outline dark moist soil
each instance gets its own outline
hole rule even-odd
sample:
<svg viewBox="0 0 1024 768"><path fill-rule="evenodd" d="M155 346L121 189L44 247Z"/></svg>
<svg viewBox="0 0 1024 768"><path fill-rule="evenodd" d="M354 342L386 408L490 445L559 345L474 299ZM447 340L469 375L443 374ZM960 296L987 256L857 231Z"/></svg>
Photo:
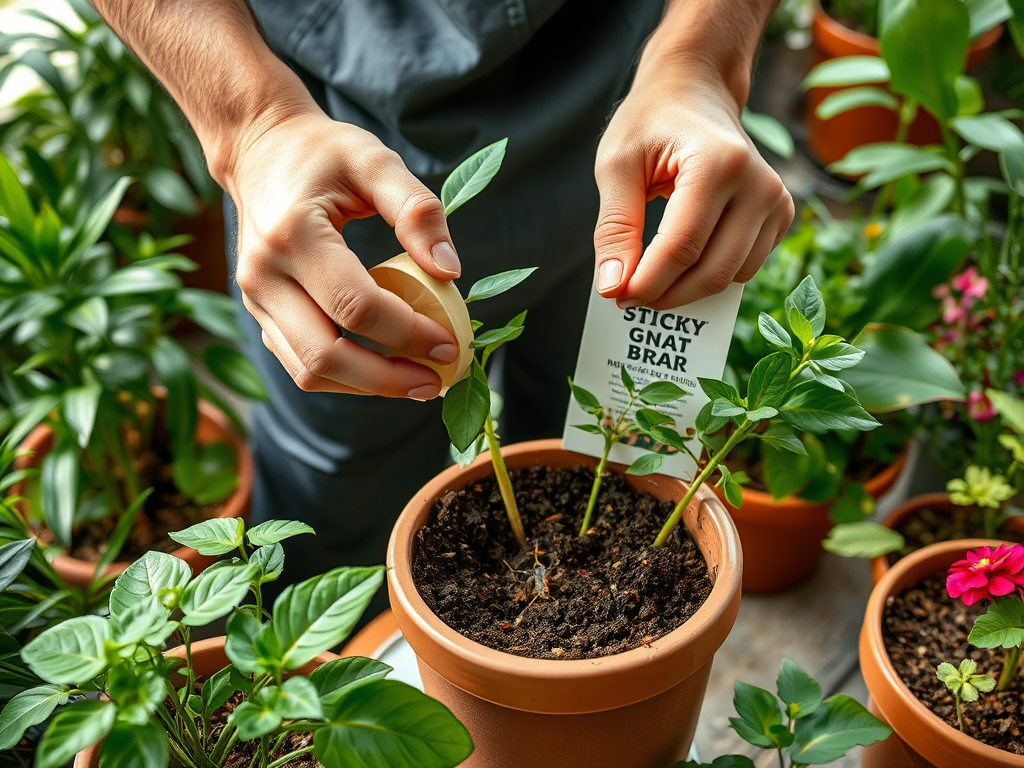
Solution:
<svg viewBox="0 0 1024 768"><path fill-rule="evenodd" d="M982 514L978 509L962 507L954 510L935 510L926 508L919 511L904 524L896 529L906 539L906 546L898 552L890 553L888 559L890 565L914 551L932 543L972 538L986 538L982 520ZM1012 543L1024 543L1024 536L1004 526L996 531L997 539Z"/></svg>
<svg viewBox="0 0 1024 768"><path fill-rule="evenodd" d="M681 524L663 549L653 547L654 539L674 506L631 488L621 476L613 473L603 480L591 530L583 539L578 536L594 478L592 470L579 466L571 470L539 466L510 473L519 508L530 542L520 549L511 533L502 500L493 476L439 499L427 523L418 533L412 578L426 603L445 623L468 638L492 648L525 657L552 659L589 659L619 653L648 644L680 626L704 603L713 587L704 558Z"/></svg>
<svg viewBox="0 0 1024 768"><path fill-rule="evenodd" d="M943 661L956 665L968 657L978 662L978 674L985 674L999 680L1004 650L977 649L968 643L967 638L976 617L985 611L985 605L964 606L961 601L950 598L946 592L944 573L927 579L898 597L890 597L883 618L883 642L897 672L917 698L953 728L957 728L953 695L936 676L935 668ZM968 734L975 739L1013 754L1024 755L1024 687L1019 676L1008 691L983 693L977 703L964 703L963 710Z"/></svg>

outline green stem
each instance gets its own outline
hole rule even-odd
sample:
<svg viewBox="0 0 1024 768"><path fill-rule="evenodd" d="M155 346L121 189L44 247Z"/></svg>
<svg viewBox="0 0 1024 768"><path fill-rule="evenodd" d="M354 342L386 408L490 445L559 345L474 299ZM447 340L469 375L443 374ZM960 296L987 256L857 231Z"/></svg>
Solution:
<svg viewBox="0 0 1024 768"><path fill-rule="evenodd" d="M526 546L527 539L519 512L510 478L500 450L500 443L496 434L492 418L488 414L484 428L496 477L512 531L520 546Z"/></svg>
<svg viewBox="0 0 1024 768"><path fill-rule="evenodd" d="M601 459L595 471L595 477L585 514L579 534L580 538L586 534L590 527L592 515L599 493L603 476L610 451L613 445L613 441L606 436L605 448Z"/></svg>
<svg viewBox="0 0 1024 768"><path fill-rule="evenodd" d="M1002 672L996 687L997 691L1005 691L1010 687L1016 678L1021 659L1021 647L1017 646L1012 648L1008 649L1004 663Z"/></svg>
<svg viewBox="0 0 1024 768"><path fill-rule="evenodd" d="M959 152L959 143L951 130L940 121L940 127L947 156L953 166L952 178L955 184L955 191L952 206L954 213L963 216L966 210L964 187L965 167Z"/></svg>
<svg viewBox="0 0 1024 768"><path fill-rule="evenodd" d="M901 104L898 113L898 124L895 142L903 144L906 140L910 126L916 116L917 108L915 101L908 99ZM895 187L895 181L886 184L878 191L868 219L873 220L879 218L893 195Z"/></svg>
<svg viewBox="0 0 1024 768"><path fill-rule="evenodd" d="M300 756L308 753L312 751L314 747L310 745L295 751L276 760L269 764L268 768L280 768Z"/></svg>
<svg viewBox="0 0 1024 768"><path fill-rule="evenodd" d="M955 702L955 710L959 729L962 733L966 733L966 726L963 718L961 697L959 693L954 694Z"/></svg>
<svg viewBox="0 0 1024 768"><path fill-rule="evenodd" d="M737 444L745 438L754 425L748 421L744 420L743 424L734 431L720 451L710 458L707 464L696 477L684 497L676 506L656 538L654 546L659 548L664 546L679 522L685 510L696 493L713 473L733 448Z"/></svg>

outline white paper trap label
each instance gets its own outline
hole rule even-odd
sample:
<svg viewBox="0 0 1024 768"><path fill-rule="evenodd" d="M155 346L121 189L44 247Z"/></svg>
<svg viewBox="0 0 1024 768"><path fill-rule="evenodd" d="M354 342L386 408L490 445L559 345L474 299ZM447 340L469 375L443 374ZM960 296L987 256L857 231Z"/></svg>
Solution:
<svg viewBox="0 0 1024 768"><path fill-rule="evenodd" d="M594 394L606 410L605 419L616 417L629 403L629 396L621 381L620 367L624 366L635 382L637 390L656 380L665 380L676 384L688 393L687 397L675 402L651 407L672 417L680 435L694 425L699 412L708 401L697 381L698 377L720 379L723 375L743 288L742 284L734 283L721 293L675 309L655 310L642 307L619 310L614 300L602 298L596 291L592 291L574 379L574 383ZM646 436L634 432L612 448L610 461L629 464L652 448L666 455L659 472L684 479L692 479L697 465L686 453L653 442ZM594 423L593 417L581 409L571 395L563 438L563 448L600 457L604 448L603 437L576 429L571 425ZM694 439L691 449L699 455L700 444Z"/></svg>

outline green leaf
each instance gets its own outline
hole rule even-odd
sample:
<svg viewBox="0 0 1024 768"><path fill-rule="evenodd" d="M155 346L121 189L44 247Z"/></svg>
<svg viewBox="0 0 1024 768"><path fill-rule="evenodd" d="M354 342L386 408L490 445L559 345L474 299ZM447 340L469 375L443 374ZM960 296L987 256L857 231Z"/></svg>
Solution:
<svg viewBox="0 0 1024 768"><path fill-rule="evenodd" d="M252 740L273 732L280 726L282 719L281 715L274 711L268 703L257 703L251 700L246 700L237 706L229 716L229 721L236 726L239 738L243 740Z"/></svg>
<svg viewBox="0 0 1024 768"><path fill-rule="evenodd" d="M671 417L656 410L647 408L642 408L636 410L635 417L636 421L639 427L644 430L648 430L654 427L674 423Z"/></svg>
<svg viewBox="0 0 1024 768"><path fill-rule="evenodd" d="M1013 11L1006 0L965 0L967 5L970 17L970 39L975 39L996 26L1010 19L1013 15Z"/></svg>
<svg viewBox="0 0 1024 768"><path fill-rule="evenodd" d="M348 657L330 661L321 665L309 675L309 679L325 707L330 707L336 702L341 690L348 686L365 679L381 679L394 670L390 666L376 660L362 657Z"/></svg>
<svg viewBox="0 0 1024 768"><path fill-rule="evenodd" d="M858 364L865 355L864 351L852 345L845 343L840 343L823 349L815 348L811 354L811 359L821 368L833 371L838 371L850 368Z"/></svg>
<svg viewBox="0 0 1024 768"><path fill-rule="evenodd" d="M238 606L247 593L251 582L258 574L258 569L253 564L239 564L207 569L186 586L181 598L180 607L184 615L182 623L189 626L203 626L225 615Z"/></svg>
<svg viewBox="0 0 1024 768"><path fill-rule="evenodd" d="M25 646L21 652L22 658L37 675L47 682L58 684L84 684L102 672L107 666L104 644L109 637L109 622L95 615L71 618L44 631Z"/></svg>
<svg viewBox="0 0 1024 768"><path fill-rule="evenodd" d="M163 703L167 696L163 675L152 667L133 664L127 661L111 668L106 683L106 692L117 707L118 719L139 726L144 726Z"/></svg>
<svg viewBox="0 0 1024 768"><path fill-rule="evenodd" d="M802 383L793 388L779 409L780 415L796 429L818 434L837 429L852 429L860 431L867 431L879 426L879 422L866 412L856 399L845 393L839 392L812 381Z"/></svg>
<svg viewBox="0 0 1024 768"><path fill-rule="evenodd" d="M443 399L442 416L452 443L457 449L464 452L471 446L483 429L490 409L490 391L486 383L481 381L475 376L470 376L459 381L450 388Z"/></svg>
<svg viewBox="0 0 1024 768"><path fill-rule="evenodd" d="M234 392L248 399L260 401L269 401L269 396L253 364L238 349L222 344L210 344L203 351L202 356L203 364L217 380Z"/></svg>
<svg viewBox="0 0 1024 768"><path fill-rule="evenodd" d="M11 698L0 714L0 751L12 748L21 740L27 728L44 722L52 713L56 707L67 703L68 697L64 689L54 685L43 685L22 691Z"/></svg>
<svg viewBox="0 0 1024 768"><path fill-rule="evenodd" d="M743 414L747 411L743 405L736 405L724 399L720 398L712 401L712 415L724 418L729 418Z"/></svg>
<svg viewBox="0 0 1024 768"><path fill-rule="evenodd" d="M74 442L62 437L57 439L54 448L46 454L41 463L40 476L42 503L42 517L59 542L66 547L70 547L73 523L78 500L79 471L80 461L78 450Z"/></svg>
<svg viewBox="0 0 1024 768"><path fill-rule="evenodd" d="M81 225L71 238L67 247L67 254L73 254L82 253L97 242L106 230L126 191L132 180L127 177L123 177L117 181L102 199L89 213Z"/></svg>
<svg viewBox="0 0 1024 768"><path fill-rule="evenodd" d="M647 453L637 458L625 471L625 474L641 476L654 473L660 468L664 458L661 454Z"/></svg>
<svg viewBox="0 0 1024 768"><path fill-rule="evenodd" d="M513 318L506 326L485 332L473 340L470 345L472 349L484 349L492 352L502 345L519 337L524 330L523 325L527 313L524 311Z"/></svg>
<svg viewBox="0 0 1024 768"><path fill-rule="evenodd" d="M7 589L21 574L31 558L36 542L34 536L25 539L13 541L0 546L0 592Z"/></svg>
<svg viewBox="0 0 1024 768"><path fill-rule="evenodd" d="M787 330L770 315L761 311L758 321L758 327L763 337L770 343L784 349L793 349L792 339Z"/></svg>
<svg viewBox="0 0 1024 768"><path fill-rule="evenodd" d="M827 166L827 170L831 173L850 176L865 176L858 183L858 188L871 189L911 174L919 174L941 170L952 171L952 166L939 147L920 147L899 143L874 143L861 146L852 150L842 159Z"/></svg>
<svg viewBox="0 0 1024 768"><path fill-rule="evenodd" d="M261 584L275 580L283 573L284 559L284 550L280 544L258 547L250 556L250 562L257 566L259 570L258 580Z"/></svg>
<svg viewBox="0 0 1024 768"><path fill-rule="evenodd" d="M888 738L893 730L873 716L861 705L849 696L837 695L831 697L809 716L796 721L794 731L795 741L788 751L793 762L811 765L826 764L840 759L848 750L857 745L866 746Z"/></svg>
<svg viewBox="0 0 1024 768"><path fill-rule="evenodd" d="M738 509L742 507L743 497L741 484L731 477L728 477L723 484L723 492L729 504Z"/></svg>
<svg viewBox="0 0 1024 768"><path fill-rule="evenodd" d="M624 387L630 394L634 393L635 388L635 384L626 367L624 365L620 367L620 378Z"/></svg>
<svg viewBox="0 0 1024 768"><path fill-rule="evenodd" d="M506 151L508 139L506 138L483 148L465 160L451 173L442 186L441 201L444 206L446 217L485 188L499 170Z"/></svg>
<svg viewBox="0 0 1024 768"><path fill-rule="evenodd" d="M672 382L666 381L654 381L643 387L638 396L640 400L649 405L654 405L667 403L676 401L688 395L688 393Z"/></svg>
<svg viewBox="0 0 1024 768"><path fill-rule="evenodd" d="M477 281L473 286L465 299L465 303L491 298L507 291L519 284L532 274L538 268L533 267L506 271Z"/></svg>
<svg viewBox="0 0 1024 768"><path fill-rule="evenodd" d="M301 534L315 534L314 530L305 523L289 520L270 520L249 529L247 536L250 544L256 547L270 545Z"/></svg>
<svg viewBox="0 0 1024 768"><path fill-rule="evenodd" d="M728 755L716 758L710 763L698 763L691 761L681 762L676 764L675 768L756 768L755 764L750 758L740 755Z"/></svg>
<svg viewBox="0 0 1024 768"><path fill-rule="evenodd" d="M113 616L123 616L134 605L152 597L156 597L166 604L166 599L184 589L192 575L189 565L183 560L163 552L149 551L132 563L116 580L110 596L110 609ZM172 605L178 602L175 596Z"/></svg>
<svg viewBox="0 0 1024 768"><path fill-rule="evenodd" d="M110 731L116 717L116 708L111 702L95 700L79 701L59 713L50 724L39 743L36 754L35 764L36 768L62 768L75 757L78 752L99 742Z"/></svg>
<svg viewBox="0 0 1024 768"><path fill-rule="evenodd" d="M0 214L9 221L11 228L27 240L32 239L35 216L29 197L19 180L14 170L4 155L0 154Z"/></svg>
<svg viewBox="0 0 1024 768"><path fill-rule="evenodd" d="M162 270L152 269L144 265L130 266L115 272L90 289L91 294L99 296L120 296L136 294L142 294L181 289L181 280L175 275Z"/></svg>
<svg viewBox="0 0 1024 768"><path fill-rule="evenodd" d="M841 523L833 527L822 546L829 552L846 557L873 558L902 550L905 545L904 537L898 532L867 519L857 522Z"/></svg>
<svg viewBox="0 0 1024 768"><path fill-rule="evenodd" d="M237 675L232 674L235 669L231 664L223 668L205 680L202 685L201 691L202 713L205 717L209 717L218 709L225 704L237 690L235 683Z"/></svg>
<svg viewBox="0 0 1024 768"><path fill-rule="evenodd" d="M809 322L815 337L821 335L825 327L826 312L823 300L813 278L807 275L784 301L787 314L792 323L792 313L795 311Z"/></svg>
<svg viewBox="0 0 1024 768"><path fill-rule="evenodd" d="M1007 182L1018 194L1024 194L1024 135L1018 127L1004 117L992 114L955 118L952 122L954 129L969 143L999 153L1003 172Z"/></svg>
<svg viewBox="0 0 1024 768"><path fill-rule="evenodd" d="M398 681L371 679L346 688L327 710L329 726L316 731L314 738L314 754L323 765L350 765L360 768L452 768L465 760L473 751L473 742L467 730L446 707L417 690ZM358 756L358 763L352 763L353 756Z"/></svg>
<svg viewBox="0 0 1024 768"><path fill-rule="evenodd" d="M146 191L151 198L161 205L175 212L188 217L195 217L198 213L198 203L194 192L182 176L169 168L155 167L146 172L142 179Z"/></svg>
<svg viewBox="0 0 1024 768"><path fill-rule="evenodd" d="M202 555L215 556L226 554L240 548L243 544L244 522L241 518L210 518L181 531L168 533L169 537L180 544L194 549Z"/></svg>
<svg viewBox="0 0 1024 768"><path fill-rule="evenodd" d="M784 125L776 119L768 115L754 113L744 107L741 113L741 125L751 138L781 157L787 159L791 158L794 153L794 143L791 135Z"/></svg>
<svg viewBox="0 0 1024 768"><path fill-rule="evenodd" d="M307 663L320 653L338 644L347 637L383 580L384 567L347 568L341 567L300 583L287 587L276 601L273 608L273 628L282 648L282 659L285 669L296 669Z"/></svg>
<svg viewBox="0 0 1024 768"><path fill-rule="evenodd" d="M979 648L1009 648L1018 647L1024 644L1024 602L1018 599L1010 598L998 600L987 608L985 613L977 618L968 638L968 642Z"/></svg>
<svg viewBox="0 0 1024 768"><path fill-rule="evenodd" d="M596 424L584 424L580 425L571 425L572 427L588 433L603 437L605 434L601 427Z"/></svg>
<svg viewBox="0 0 1024 768"><path fill-rule="evenodd" d="M200 289L183 288L176 293L176 301L182 305L190 319L216 337L237 343L245 342L245 335L236 321L238 306L234 300L228 296Z"/></svg>
<svg viewBox="0 0 1024 768"><path fill-rule="evenodd" d="M642 430L657 442L676 448L681 451L687 450L686 443L693 438L683 437L675 430L668 427L657 425L652 425L644 430Z"/></svg>
<svg viewBox="0 0 1024 768"><path fill-rule="evenodd" d="M738 716L730 719L731 726L741 738L756 746L769 749L775 747L776 741L769 729L773 726L782 724L782 714L775 696L768 691L740 681L734 681L734 703Z"/></svg>
<svg viewBox="0 0 1024 768"><path fill-rule="evenodd" d="M756 423L764 420L773 418L778 415L778 411L776 408L768 406L764 406L759 408L746 411L746 419L752 423Z"/></svg>
<svg viewBox="0 0 1024 768"><path fill-rule="evenodd" d="M63 412L65 421L75 434L79 446L84 448L88 445L96 418L102 388L98 383L84 386L71 388L65 391L63 397Z"/></svg>
<svg viewBox="0 0 1024 768"><path fill-rule="evenodd" d="M846 56L828 60L816 66L804 80L802 86L805 90L817 87L836 87L869 83L884 83L890 80L890 72L885 60L876 56Z"/></svg>
<svg viewBox="0 0 1024 768"><path fill-rule="evenodd" d="M587 390L574 384L571 378L569 378L569 384L573 396L577 403L585 410L589 412L595 410L600 409L601 405L598 399L591 393Z"/></svg>
<svg viewBox="0 0 1024 768"><path fill-rule="evenodd" d="M858 366L843 373L843 379L854 388L862 404L873 412L887 412L901 409L917 404L947 400L964 401L966 393L952 365L944 356L927 345L919 336L902 327L870 325L855 340L855 345L866 353Z"/></svg>
<svg viewBox="0 0 1024 768"><path fill-rule="evenodd" d="M958 105L954 82L964 69L969 45L970 19L966 5L960 0L904 0L892 9L879 41L881 52L891 71L889 87L895 92L920 103L941 121L956 116Z"/></svg>
<svg viewBox="0 0 1024 768"><path fill-rule="evenodd" d="M192 442L198 420L198 386L188 354L181 345L166 336L160 336L154 346L151 357L158 376L167 389L164 419L175 447Z"/></svg>
<svg viewBox="0 0 1024 768"><path fill-rule="evenodd" d="M271 687L262 689L257 695L257 701L266 702L272 710L285 719L322 719L324 715L317 689L311 681L302 676L295 676L285 680L280 687Z"/></svg>
<svg viewBox="0 0 1024 768"><path fill-rule="evenodd" d="M102 296L92 296L85 299L63 314L63 318L68 324L89 336L98 338L104 336L109 330L109 310L107 302Z"/></svg>
<svg viewBox="0 0 1024 768"><path fill-rule="evenodd" d="M698 377L698 382L704 392L711 401L719 399L723 399L737 406L743 406L743 401L737 389L730 384L717 380Z"/></svg>
<svg viewBox="0 0 1024 768"><path fill-rule="evenodd" d="M777 434L765 433L760 435L760 439L768 445L779 451L787 451L795 454L807 456L807 452L802 442L794 434Z"/></svg>
<svg viewBox="0 0 1024 768"><path fill-rule="evenodd" d="M256 652L255 645L258 638L263 630L263 626L258 618L248 611L240 610L232 614L227 624L227 632L225 644L225 653L234 665L242 672L248 674L260 672L262 668L261 660Z"/></svg>
<svg viewBox="0 0 1024 768"><path fill-rule="evenodd" d="M726 418L713 415L714 405L714 401L706 403L699 413L695 421L695 427L697 431L703 435L708 435L713 434L719 430L727 424L729 420Z"/></svg>
<svg viewBox="0 0 1024 768"><path fill-rule="evenodd" d="M859 108L873 106L898 111L900 104L898 99L889 92L880 88L868 86L863 86L843 89L830 94L819 104L815 111L815 115L822 120L828 120L840 114Z"/></svg>
<svg viewBox="0 0 1024 768"><path fill-rule="evenodd" d="M793 366L793 357L784 352L775 352L758 361L752 370L748 384L747 397L748 406L752 409L756 409L764 407L776 407L782 403L788 388Z"/></svg>
<svg viewBox="0 0 1024 768"><path fill-rule="evenodd" d="M104 739L100 754L100 765L104 768L164 768L169 764L170 754L168 738L164 729L157 721L150 719L141 725L118 721L113 726Z"/></svg>
<svg viewBox="0 0 1024 768"><path fill-rule="evenodd" d="M157 596L152 596L134 604L125 611L111 618L111 640L116 644L122 646L129 646L142 641L154 632L159 630L170 615L170 610L163 605Z"/></svg>
<svg viewBox="0 0 1024 768"><path fill-rule="evenodd" d="M990 399L994 408L1008 426L1020 435L1024 435L1024 401L1008 394L988 387L985 392Z"/></svg>
<svg viewBox="0 0 1024 768"><path fill-rule="evenodd" d="M822 705L822 687L800 667L789 659L783 659L781 670L777 678L778 696L787 705L788 715L791 720L796 720L810 715Z"/></svg>

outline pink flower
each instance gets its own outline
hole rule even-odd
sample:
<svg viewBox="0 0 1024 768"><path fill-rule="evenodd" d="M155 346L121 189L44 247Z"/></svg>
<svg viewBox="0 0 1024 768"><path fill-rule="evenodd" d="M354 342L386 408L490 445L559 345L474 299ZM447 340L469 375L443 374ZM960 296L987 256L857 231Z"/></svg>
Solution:
<svg viewBox="0 0 1024 768"><path fill-rule="evenodd" d="M984 394L978 391L974 391L968 394L967 405L968 416L978 421L986 421L990 420L996 416L996 412L989 398Z"/></svg>
<svg viewBox="0 0 1024 768"><path fill-rule="evenodd" d="M932 293L933 297L938 299L947 298L950 296L950 289L948 285L944 284L940 284L933 289Z"/></svg>
<svg viewBox="0 0 1024 768"><path fill-rule="evenodd" d="M975 551L966 553L966 559L955 562L950 568L946 585L948 594L954 599L961 598L965 605L971 606L983 599L994 600L995 597L1005 596L1017 592L1024 591L1024 546L1017 544L1000 544L994 551L989 547L982 547Z"/></svg>
<svg viewBox="0 0 1024 768"><path fill-rule="evenodd" d="M971 266L962 273L954 278L952 285L954 289L971 298L982 298L987 290L988 284L987 278L979 275L976 266Z"/></svg>
<svg viewBox="0 0 1024 768"><path fill-rule="evenodd" d="M942 300L943 317L942 315L943 322L947 325L951 325L962 321L967 315L966 309L955 300L948 297Z"/></svg>

